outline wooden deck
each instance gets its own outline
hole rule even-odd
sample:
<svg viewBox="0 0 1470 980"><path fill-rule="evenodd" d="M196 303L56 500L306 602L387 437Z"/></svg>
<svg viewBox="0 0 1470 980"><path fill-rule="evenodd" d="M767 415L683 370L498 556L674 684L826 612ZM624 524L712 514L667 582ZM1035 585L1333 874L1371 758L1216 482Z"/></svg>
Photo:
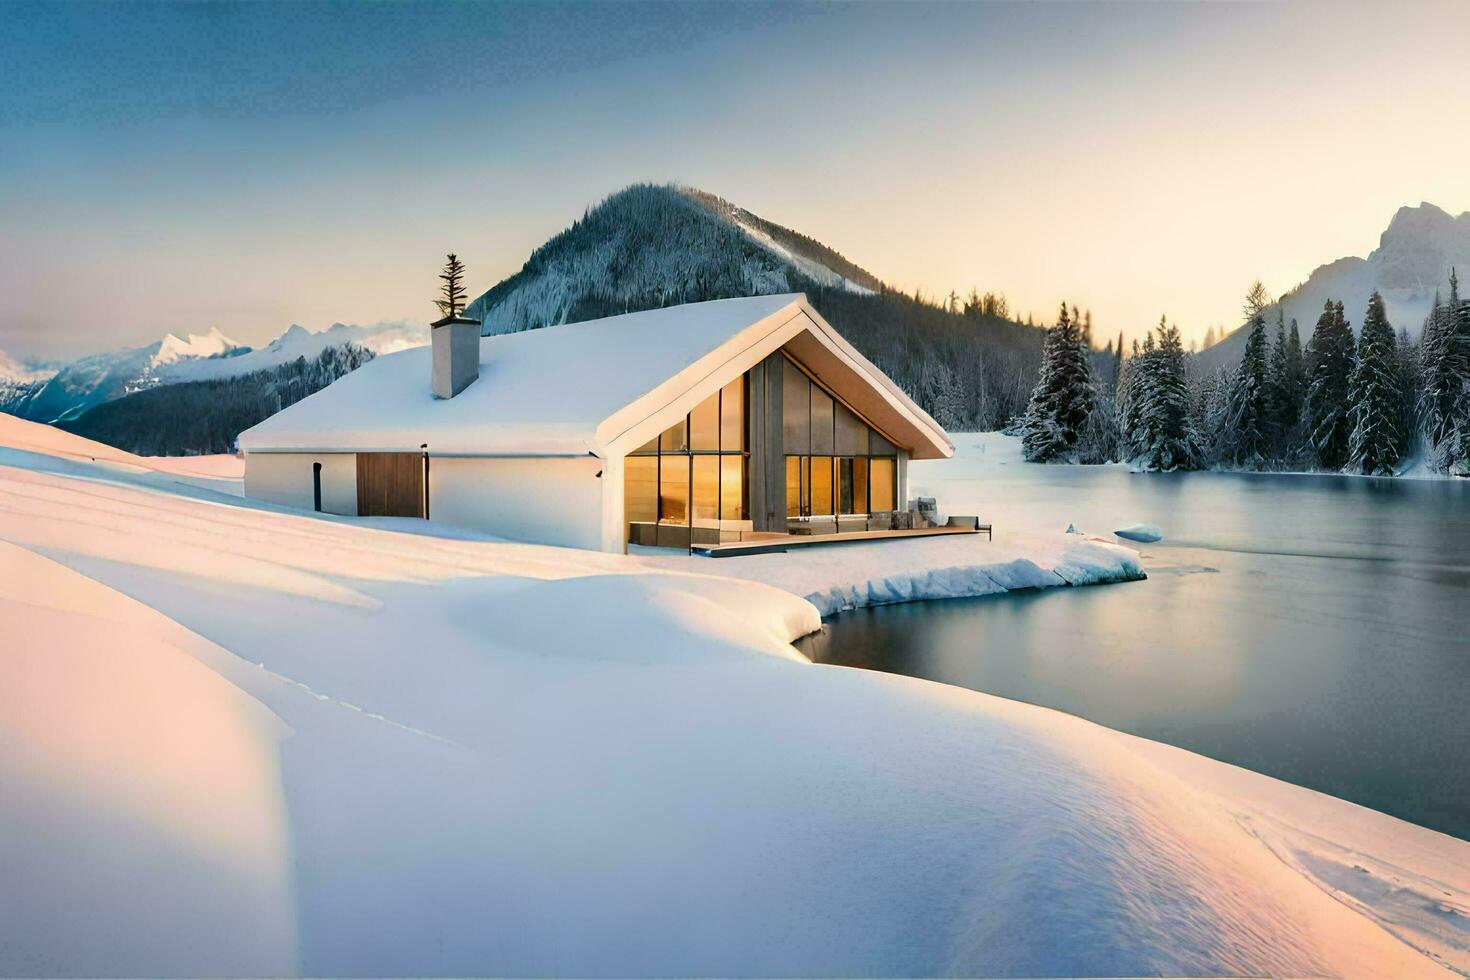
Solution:
<svg viewBox="0 0 1470 980"><path fill-rule="evenodd" d="M988 525L981 525L979 529L967 527L940 527L913 529L858 531L816 535L769 534L745 541L722 544L696 545L692 549L694 553L713 558L775 553L783 553L794 548L818 545L844 544L887 539L924 537L960 534L977 534L990 531Z"/></svg>

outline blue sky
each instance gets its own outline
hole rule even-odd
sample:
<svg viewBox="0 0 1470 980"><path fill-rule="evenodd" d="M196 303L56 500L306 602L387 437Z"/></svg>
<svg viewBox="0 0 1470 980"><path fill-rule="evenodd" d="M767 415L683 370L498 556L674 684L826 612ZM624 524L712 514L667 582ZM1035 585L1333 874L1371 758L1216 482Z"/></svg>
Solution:
<svg viewBox="0 0 1470 980"><path fill-rule="evenodd" d="M1465 128L1446 124L1470 94L1456 38L1470 28L1464 4L1407 7L1271 4L1152 5L340 4L102 4L0 6L0 348L19 355L64 356L213 326L256 344L289 326L429 316L435 263L451 248L467 258L477 288L515 271L531 249L605 195L636 180L689 182L825 241L893 283L938 292L975 286L1006 290L1020 307L1047 316L1062 296L1093 308L1103 330L1138 332L1167 311L1192 335L1232 316L1246 282L1260 275L1278 292L1338 255L1366 253L1397 206L1427 198L1455 212L1470 207Z"/></svg>

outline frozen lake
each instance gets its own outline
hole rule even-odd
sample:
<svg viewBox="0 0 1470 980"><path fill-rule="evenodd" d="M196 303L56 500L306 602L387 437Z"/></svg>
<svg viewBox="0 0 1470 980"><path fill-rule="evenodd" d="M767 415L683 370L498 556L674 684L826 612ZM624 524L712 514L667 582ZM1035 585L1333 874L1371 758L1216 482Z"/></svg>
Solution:
<svg viewBox="0 0 1470 980"><path fill-rule="evenodd" d="M1136 523L1159 524L1165 540L1140 546L1151 580L1113 586L877 607L840 614L801 647L814 660L913 675L1048 706L1356 802L1470 840L1470 483L1236 474L1131 474L1119 467L1047 467L958 459L947 464L915 464L914 487L936 493L945 512L981 514L1004 536L1007 526L1075 526L1098 535Z"/></svg>

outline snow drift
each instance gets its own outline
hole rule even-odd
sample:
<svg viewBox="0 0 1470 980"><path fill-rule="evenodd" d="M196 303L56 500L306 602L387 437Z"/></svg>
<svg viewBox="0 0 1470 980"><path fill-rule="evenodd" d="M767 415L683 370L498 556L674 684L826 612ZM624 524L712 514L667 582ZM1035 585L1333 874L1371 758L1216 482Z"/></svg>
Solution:
<svg viewBox="0 0 1470 980"><path fill-rule="evenodd" d="M230 500L198 488L149 484L147 475L14 451L0 461L3 615L23 639L5 650L8 684L0 689L1 858L0 914L0 973L413 975L920 974L1312 974L1414 976L1470 968L1461 916L1470 911L1470 845L1348 804L1031 706L907 678L806 663L786 643L814 625L818 610L785 590L728 577L661 571L622 556L395 532L419 523L319 518ZM163 861L136 861L135 841L156 842Z"/></svg>

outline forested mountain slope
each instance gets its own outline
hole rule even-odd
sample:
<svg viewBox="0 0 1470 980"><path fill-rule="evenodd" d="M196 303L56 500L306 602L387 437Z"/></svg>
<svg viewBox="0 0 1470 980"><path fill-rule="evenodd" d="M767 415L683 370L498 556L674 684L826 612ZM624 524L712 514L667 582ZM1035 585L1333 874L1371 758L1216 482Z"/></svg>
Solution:
<svg viewBox="0 0 1470 980"><path fill-rule="evenodd" d="M830 322L948 428L996 428L1023 409L1039 360L1043 332L986 311L982 304L934 305L888 289L877 277L821 243L697 189L637 184L607 198L533 252L523 268L471 302L466 314L483 320L485 334L510 332L664 306L738 296L803 291Z"/></svg>

